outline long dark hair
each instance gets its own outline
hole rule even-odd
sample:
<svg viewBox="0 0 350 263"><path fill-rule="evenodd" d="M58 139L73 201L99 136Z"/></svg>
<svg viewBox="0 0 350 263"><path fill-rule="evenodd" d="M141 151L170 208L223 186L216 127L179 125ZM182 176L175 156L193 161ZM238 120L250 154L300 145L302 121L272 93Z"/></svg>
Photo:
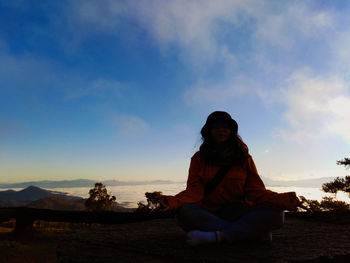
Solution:
<svg viewBox="0 0 350 263"><path fill-rule="evenodd" d="M203 141L200 147L200 153L202 158L204 158L205 162L211 165L217 165L221 166L226 165L243 165L245 161L249 155L248 148L241 138L238 133L238 125L236 121L226 112L220 111L215 111L209 115L205 124L201 129L202 141ZM219 123L217 122L227 124L231 131L231 135L227 141L223 143L218 143L214 141L211 136L210 131L214 124Z"/></svg>

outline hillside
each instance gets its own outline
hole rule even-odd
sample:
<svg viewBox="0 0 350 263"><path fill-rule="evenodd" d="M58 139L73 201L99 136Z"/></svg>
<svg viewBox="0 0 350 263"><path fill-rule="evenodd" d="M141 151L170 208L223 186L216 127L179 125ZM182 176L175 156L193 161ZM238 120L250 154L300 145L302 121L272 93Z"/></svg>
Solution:
<svg viewBox="0 0 350 263"><path fill-rule="evenodd" d="M13 207L26 206L34 208L46 209L61 210L76 210L80 211L85 210L85 199L77 196L72 196L62 192L48 190L33 186L31 186L19 191L8 190L6 191L0 191L0 207ZM130 208L125 208L120 204L116 202L114 205L115 206L114 210L121 212L131 212L136 209Z"/></svg>
<svg viewBox="0 0 350 263"><path fill-rule="evenodd" d="M69 210L80 210L84 205L84 199L80 197L68 195L67 193L52 191L33 186L31 186L19 191L10 190L4 191L0 191L0 207L8 207L25 206L30 205L37 208L46 208L55 209L62 210L60 209Z"/></svg>
<svg viewBox="0 0 350 263"><path fill-rule="evenodd" d="M85 210L84 199L80 200L72 201L57 197L49 196L51 197L47 197L34 201L33 201L26 205L27 206L33 208L47 209L58 210L78 210L80 211Z"/></svg>

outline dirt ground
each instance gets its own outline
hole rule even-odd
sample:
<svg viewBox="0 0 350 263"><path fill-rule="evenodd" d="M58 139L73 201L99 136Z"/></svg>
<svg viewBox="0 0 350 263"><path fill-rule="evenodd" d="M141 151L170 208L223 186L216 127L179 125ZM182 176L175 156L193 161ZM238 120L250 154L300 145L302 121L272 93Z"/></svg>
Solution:
<svg viewBox="0 0 350 263"><path fill-rule="evenodd" d="M63 263L78 262L174 262L350 262L350 213L344 215L336 215L324 214L311 217L303 214L288 216L284 226L273 233L273 240L272 244L242 242L235 244L204 245L192 248L185 243L185 234L177 225L175 219L157 219L145 222L82 228L74 231L45 231L39 230L19 238L7 233L0 234L0 262L54 262Z"/></svg>

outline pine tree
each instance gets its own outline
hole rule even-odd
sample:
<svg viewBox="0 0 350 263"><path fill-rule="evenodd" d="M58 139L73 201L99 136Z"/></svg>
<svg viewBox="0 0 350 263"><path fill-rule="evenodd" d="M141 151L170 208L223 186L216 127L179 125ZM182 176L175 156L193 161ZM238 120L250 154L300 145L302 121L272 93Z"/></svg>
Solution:
<svg viewBox="0 0 350 263"><path fill-rule="evenodd" d="M337 161L338 166L339 165L344 165L348 170L350 167L350 158L344 158L343 160Z"/></svg>
<svg viewBox="0 0 350 263"><path fill-rule="evenodd" d="M326 183L322 185L322 189L323 191L328 193L332 193L336 194L339 191L347 192L350 198L350 174L349 176L345 176L345 178L336 177L332 182ZM339 165L343 165L348 169L350 166L350 158L344 158L343 160L337 161L338 166Z"/></svg>

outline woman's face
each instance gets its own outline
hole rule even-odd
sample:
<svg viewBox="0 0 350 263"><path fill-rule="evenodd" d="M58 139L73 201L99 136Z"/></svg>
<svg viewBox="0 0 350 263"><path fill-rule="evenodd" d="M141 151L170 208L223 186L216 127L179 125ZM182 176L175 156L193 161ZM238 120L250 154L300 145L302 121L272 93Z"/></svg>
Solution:
<svg viewBox="0 0 350 263"><path fill-rule="evenodd" d="M214 123L211 128L210 131L211 138L212 138L214 142L220 143L221 142L225 142L230 138L231 134L231 130L228 124L220 122L221 123Z"/></svg>

